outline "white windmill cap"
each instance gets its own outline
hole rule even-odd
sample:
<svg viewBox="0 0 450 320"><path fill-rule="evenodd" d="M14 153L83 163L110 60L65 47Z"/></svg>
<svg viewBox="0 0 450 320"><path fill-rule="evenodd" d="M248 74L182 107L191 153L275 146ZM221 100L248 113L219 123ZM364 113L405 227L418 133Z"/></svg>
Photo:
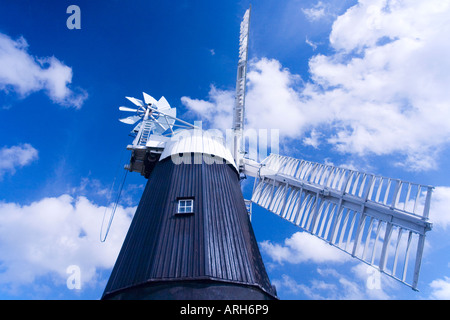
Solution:
<svg viewBox="0 0 450 320"><path fill-rule="evenodd" d="M230 164L237 170L237 168L230 150L226 147L223 136L220 131L210 130L193 129L191 130L183 130L176 132L166 144L159 161L161 161L171 156L174 161L181 161L180 154L186 155L187 154L200 154L210 156L218 157Z"/></svg>

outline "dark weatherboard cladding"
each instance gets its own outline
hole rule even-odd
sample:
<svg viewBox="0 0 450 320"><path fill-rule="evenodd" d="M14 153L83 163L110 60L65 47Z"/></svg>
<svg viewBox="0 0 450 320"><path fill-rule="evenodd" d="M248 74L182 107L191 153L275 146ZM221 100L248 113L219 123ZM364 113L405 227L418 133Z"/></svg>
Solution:
<svg viewBox="0 0 450 320"><path fill-rule="evenodd" d="M157 163L150 176L142 197L103 295L103 299L275 299L275 290L271 285L262 260L248 215L240 187L238 174L232 166L224 163L214 163L202 161L198 164L174 164L170 157ZM193 199L193 212L179 213L179 200ZM181 207L187 203L182 201Z"/></svg>

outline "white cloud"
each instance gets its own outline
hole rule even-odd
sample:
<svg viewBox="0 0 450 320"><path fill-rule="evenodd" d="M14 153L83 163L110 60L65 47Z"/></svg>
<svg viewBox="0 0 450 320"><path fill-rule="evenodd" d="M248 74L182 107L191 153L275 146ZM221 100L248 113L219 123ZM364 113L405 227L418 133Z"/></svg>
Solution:
<svg viewBox="0 0 450 320"><path fill-rule="evenodd" d="M74 186L67 188L67 193L76 197L82 196L87 197L93 202L104 205L116 200L120 193L120 204L126 206L133 206L138 203L146 184L138 184L126 183L122 186L124 172L121 176L117 176L110 185L103 184L100 180L90 177L81 177L79 185Z"/></svg>
<svg viewBox="0 0 450 320"><path fill-rule="evenodd" d="M321 1L320 1L312 7L306 9L302 9L303 14L304 13L308 20L312 21L316 21L319 20L325 16L326 16L326 8L325 4Z"/></svg>
<svg viewBox="0 0 450 320"><path fill-rule="evenodd" d="M135 208L131 207L126 208L118 207L107 241L103 243L99 240L100 229L105 207L96 205L84 197L74 198L66 194L56 198L44 198L29 205L21 205L14 203L0 202L0 249L2 253L0 259L0 282L2 289L10 294L14 293L19 294L25 285L28 291L41 276L51 275L56 285L65 285L68 276L66 272L67 266L74 265L79 266L81 273L81 289L87 286L95 286L98 279L99 270L111 268L115 261L128 228Z"/></svg>
<svg viewBox="0 0 450 320"><path fill-rule="evenodd" d="M311 262L316 264L318 274L308 282L297 283L295 279L287 275L283 275L281 279L274 279L273 282L276 286L279 293L297 296L304 295L312 299L389 299L392 293L398 291L400 284L393 279L381 273L373 267L355 260L349 255L328 244L324 241L306 232L297 232L285 240L283 244L273 243L269 241L264 241L259 244L262 254L267 255L272 261L268 265L272 270L284 268L286 263L299 264ZM330 268L332 264L336 268Z"/></svg>
<svg viewBox="0 0 450 320"><path fill-rule="evenodd" d="M301 80L299 76L291 74L288 69L283 69L280 63L276 60L263 59L251 61L249 71L247 75L248 82L248 91L246 97L246 128L282 129L284 134L290 136L298 136L306 122L306 118L298 107L300 101L296 91L292 87ZM208 100L192 99L188 97L182 97L181 100L184 105L207 120L213 128L230 128L233 116L234 96L234 91L218 89L212 85L208 95Z"/></svg>
<svg viewBox="0 0 450 320"><path fill-rule="evenodd" d="M17 168L20 168L29 164L38 158L38 151L33 147L29 144L26 143L15 146L9 147L4 146L4 147L0 149L0 179L7 173L14 174Z"/></svg>
<svg viewBox="0 0 450 320"><path fill-rule="evenodd" d="M79 88L73 90L69 87L72 81L72 69L53 56L49 57L35 57L28 53L28 44L23 37L15 40L4 34L0 33L0 90L7 93L12 91L16 92L19 96L24 97L34 92L44 90L52 101L61 105L71 107L80 108L87 97L87 93L83 90Z"/></svg>
<svg viewBox="0 0 450 320"><path fill-rule="evenodd" d="M321 134L314 129L310 131L310 137L305 137L303 140L303 144L311 146L316 149L318 149L319 143L320 145L319 139L321 135Z"/></svg>
<svg viewBox="0 0 450 320"><path fill-rule="evenodd" d="M274 279L272 282L277 289L278 294L284 292L298 296L302 294L311 299L318 300L331 299L334 295L333 293L338 291L337 284L327 283L325 281L315 280L308 284L299 283L291 277L283 273L281 279Z"/></svg>
<svg viewBox="0 0 450 320"><path fill-rule="evenodd" d="M316 147L324 143L332 145L338 152L359 155L392 155L401 156L393 163L412 171L429 170L437 167L439 151L450 143L450 104L450 92L447 85L450 81L450 42L443 41L450 31L450 2L438 0L424 2L419 0L404 2L379 0L375 1L362 0L335 20L330 35L330 43L334 51L328 54L318 54L309 59L310 80L306 81L282 66L280 62L274 59L263 58L249 62L246 110L247 127L280 129L281 136L297 139L305 139L309 132L311 139L302 140ZM203 113L215 125L231 127L234 91L221 91L214 88L210 91L208 101L182 98L183 103L192 110ZM217 97L227 97L218 102ZM313 139L313 132L317 138Z"/></svg>
<svg viewBox="0 0 450 320"><path fill-rule="evenodd" d="M334 22L329 41L337 53L328 56L318 55L310 60L310 70L314 83L312 101L318 101L318 97L326 101L324 111L333 113L339 122L334 133L328 140L341 151L365 154L372 152L380 155L400 152L406 156L407 164L413 169L429 169L435 167L434 159L436 149L449 142L450 129L446 121L450 115L450 108L447 102L450 97L446 85L450 79L449 73L450 65L446 57L450 51L450 45L442 40L450 29L450 22L447 18L450 11L449 1L411 1L407 2L361 1ZM323 89L324 93L319 93L319 89Z"/></svg>
<svg viewBox="0 0 450 320"><path fill-rule="evenodd" d="M308 37L306 37L305 42L306 43L315 51L317 49L318 45L318 44L315 43L308 39Z"/></svg>
<svg viewBox="0 0 450 320"><path fill-rule="evenodd" d="M250 70L247 75L248 83L248 90L246 106L246 114L248 126L252 128L281 129L280 133L286 136L293 137L297 137L302 134L308 120L308 115L303 112L302 105L298 92L299 87L301 80L300 76L290 73L288 69L283 68L279 61L264 58L250 63Z"/></svg>
<svg viewBox="0 0 450 320"><path fill-rule="evenodd" d="M435 280L430 283L430 287L432 288L431 298L433 299L448 300L450 299L450 278L445 276L444 279L439 279Z"/></svg>
<svg viewBox="0 0 450 320"><path fill-rule="evenodd" d="M208 95L209 101L194 99L185 96L181 98L181 102L192 111L201 116L202 120L206 120L212 128L222 129L231 127L232 119L232 110L234 103L234 92L225 90L218 89L212 84Z"/></svg>
<svg viewBox="0 0 450 320"><path fill-rule="evenodd" d="M270 257L274 261L280 264L282 264L286 262L295 264L307 262L323 263L326 262L335 262L339 263L348 261L348 256L342 252L331 246L322 240L305 232L296 232L289 238L284 241L284 245L274 244L267 240L259 243L262 252Z"/></svg>
<svg viewBox="0 0 450 320"><path fill-rule="evenodd" d="M327 267L323 268L316 268L317 275L311 280L307 282L298 283L293 277L283 274L280 279L275 279L271 282L277 287L277 292L287 296L300 297L303 295L310 299L319 300L329 299L338 300L347 300L376 299L385 300L390 298L388 291L396 286L392 279L380 276L379 272L364 264L360 263L355 266L350 268L343 273L336 269ZM377 277L377 286L373 286L370 282L370 277Z"/></svg>
<svg viewBox="0 0 450 320"><path fill-rule="evenodd" d="M440 186L434 189L432 195L431 199L430 216L430 220L433 224L434 227L439 227L445 229L450 225L450 187Z"/></svg>

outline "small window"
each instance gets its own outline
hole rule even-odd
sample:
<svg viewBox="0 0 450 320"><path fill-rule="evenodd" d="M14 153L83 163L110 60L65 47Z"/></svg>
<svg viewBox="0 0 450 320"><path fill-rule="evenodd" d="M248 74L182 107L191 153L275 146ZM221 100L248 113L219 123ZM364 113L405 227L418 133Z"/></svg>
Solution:
<svg viewBox="0 0 450 320"><path fill-rule="evenodd" d="M187 214L195 212L193 210L194 199L179 199L178 202L178 208L177 213L180 214Z"/></svg>

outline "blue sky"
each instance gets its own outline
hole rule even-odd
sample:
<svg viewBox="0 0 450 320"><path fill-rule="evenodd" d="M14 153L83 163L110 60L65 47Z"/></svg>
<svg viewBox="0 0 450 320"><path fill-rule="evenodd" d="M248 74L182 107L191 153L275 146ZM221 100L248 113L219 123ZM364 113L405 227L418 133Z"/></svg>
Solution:
<svg viewBox="0 0 450 320"><path fill-rule="evenodd" d="M120 105L131 106L124 96L140 97L143 90L155 97L165 96L180 117L188 121L202 120L210 129L230 126L238 56L239 24L250 1L38 1L2 1L0 8L0 299L100 299L146 181L137 174L129 174L108 239L103 244L98 239L105 207L111 204L109 188L127 161L130 127L118 121ZM369 288L367 281L372 274L367 267L313 238L277 216L253 205L252 221L268 272L282 299L450 299L450 242L447 233L450 222L450 174L448 167L450 131L449 55L450 1L425 1L334 1L260 0L253 3L250 30L247 107L247 128L279 129L281 154L436 186L432 202L431 220L434 227L427 237L418 293L382 274L380 288ZM68 30L66 8L73 3L81 8L81 30ZM81 289L69 289L67 267L77 265L81 275ZM244 183L244 196L250 199L252 180Z"/></svg>

